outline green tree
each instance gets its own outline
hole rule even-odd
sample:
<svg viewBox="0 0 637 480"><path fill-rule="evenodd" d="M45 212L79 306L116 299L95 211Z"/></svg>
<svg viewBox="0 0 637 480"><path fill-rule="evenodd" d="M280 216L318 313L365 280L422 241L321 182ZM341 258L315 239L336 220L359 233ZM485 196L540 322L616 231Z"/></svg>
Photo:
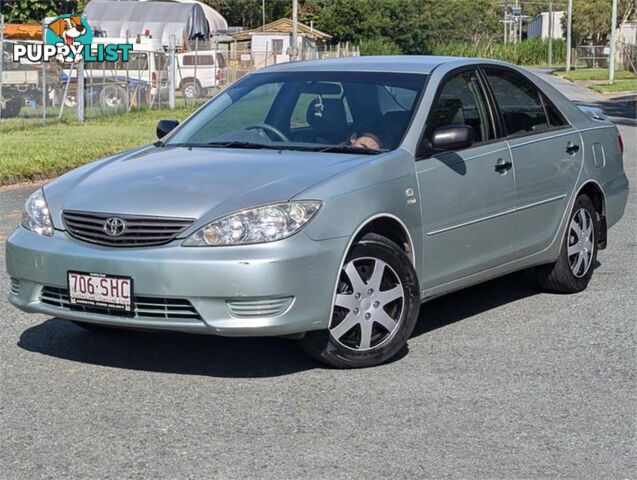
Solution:
<svg viewBox="0 0 637 480"><path fill-rule="evenodd" d="M398 55L402 53L401 48L394 42L388 39L381 37L377 38L360 41L360 51L361 55Z"/></svg>
<svg viewBox="0 0 637 480"><path fill-rule="evenodd" d="M576 45L581 43L588 39L592 40L593 44L602 45L606 43L611 30L611 8L612 4L610 0L578 0L574 2L573 9L572 29L573 33L573 44ZM623 21L631 20L635 21L635 0L619 0L618 5L618 24L618 29ZM563 28L565 28L566 17L563 20Z"/></svg>
<svg viewBox="0 0 637 480"><path fill-rule="evenodd" d="M366 39L381 37L391 28L392 20L386 13L386 1L376 2L370 0L335 0L324 3L324 8L319 13L316 19L317 23L317 28L333 36L336 41L348 41L358 43Z"/></svg>
<svg viewBox="0 0 637 480"><path fill-rule="evenodd" d="M499 35L500 29L499 21L501 14L499 5L491 0L456 0L438 1L426 0L424 11L426 19L428 41L443 42L462 41L470 43L489 41Z"/></svg>
<svg viewBox="0 0 637 480"><path fill-rule="evenodd" d="M89 0L0 0L0 13L5 15L5 23L40 23L46 17L69 13L81 13Z"/></svg>
<svg viewBox="0 0 637 480"><path fill-rule="evenodd" d="M262 2L259 0L203 0L203 2L209 5L220 13L227 21L229 26L242 26L248 29L256 28L262 26ZM291 17L292 4L291 0L265 0L265 19L267 23L286 17Z"/></svg>
<svg viewBox="0 0 637 480"><path fill-rule="evenodd" d="M421 54L428 53L430 44L452 41L460 41L473 42L491 40L499 31L499 21L498 4L490 0L448 0L443 2L438 0L327 0L321 3L323 9L313 14L318 28L333 35L335 41L351 41L357 43L375 38L384 38L396 43L404 53Z"/></svg>

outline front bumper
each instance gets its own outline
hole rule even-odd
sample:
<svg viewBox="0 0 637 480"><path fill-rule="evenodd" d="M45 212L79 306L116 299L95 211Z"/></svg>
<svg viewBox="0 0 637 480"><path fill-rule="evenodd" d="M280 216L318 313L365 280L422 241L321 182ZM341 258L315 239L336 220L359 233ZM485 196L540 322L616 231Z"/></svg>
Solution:
<svg viewBox="0 0 637 480"><path fill-rule="evenodd" d="M164 246L149 248L111 248L94 245L73 239L64 232L56 231L52 237L43 237L20 227L7 239L6 250L7 271L12 278L11 303L25 312L37 312L64 318L100 324L236 336L285 335L326 328L330 318L334 287L342 256L347 243L347 238L314 241L302 232L284 240L260 245L223 247L180 247L181 239ZM43 287L67 288L67 274L69 270L90 272L133 277L134 295L162 299L185 299L191 303L198 315L186 318L167 315L163 318L151 317L138 312L135 317L123 317L100 313L73 310L62 305L58 306L42 302ZM279 311L272 305L280 305Z"/></svg>

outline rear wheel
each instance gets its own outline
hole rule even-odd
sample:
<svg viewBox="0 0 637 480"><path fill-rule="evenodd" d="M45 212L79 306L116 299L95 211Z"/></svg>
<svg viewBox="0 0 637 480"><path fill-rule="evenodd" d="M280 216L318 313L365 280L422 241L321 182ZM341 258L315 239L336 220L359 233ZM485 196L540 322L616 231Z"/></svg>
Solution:
<svg viewBox="0 0 637 480"><path fill-rule="evenodd" d="M107 85L102 91L100 95L100 103L103 108L109 110L122 110L127 107L126 102L126 96L127 98L126 90L121 87L117 85Z"/></svg>
<svg viewBox="0 0 637 480"><path fill-rule="evenodd" d="M541 266L536 269L538 282L543 289L557 293L575 293L584 290L587 286L593 274L593 266L596 260L598 245L599 220L592 201L587 195L581 195L576 199L568 224L559 257L555 263Z"/></svg>
<svg viewBox="0 0 637 480"><path fill-rule="evenodd" d="M197 81L188 80L183 83L181 88L183 96L187 99L196 99L201 97L203 93L203 89Z"/></svg>
<svg viewBox="0 0 637 480"><path fill-rule="evenodd" d="M400 246L377 234L368 234L353 246L341 269L331 320L327 330L308 332L300 341L301 347L314 358L338 368L354 368L378 365L390 360L404 347L416 324L420 307L417 275L411 262Z"/></svg>

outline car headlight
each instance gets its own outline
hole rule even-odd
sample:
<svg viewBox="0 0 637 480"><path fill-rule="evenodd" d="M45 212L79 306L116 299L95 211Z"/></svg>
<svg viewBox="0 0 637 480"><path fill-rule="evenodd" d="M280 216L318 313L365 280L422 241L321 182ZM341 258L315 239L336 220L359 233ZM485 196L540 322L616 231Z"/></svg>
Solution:
<svg viewBox="0 0 637 480"><path fill-rule="evenodd" d="M297 201L268 205L245 210L233 213L210 222L194 233L183 242L183 246L223 246L252 244L270 242L287 238L301 230L316 214L322 205L321 201Z"/></svg>
<svg viewBox="0 0 637 480"><path fill-rule="evenodd" d="M42 189L39 189L30 196L25 203L24 210L21 219L21 225L29 230L30 230L41 235L52 236L54 232L53 224L51 218L50 212Z"/></svg>

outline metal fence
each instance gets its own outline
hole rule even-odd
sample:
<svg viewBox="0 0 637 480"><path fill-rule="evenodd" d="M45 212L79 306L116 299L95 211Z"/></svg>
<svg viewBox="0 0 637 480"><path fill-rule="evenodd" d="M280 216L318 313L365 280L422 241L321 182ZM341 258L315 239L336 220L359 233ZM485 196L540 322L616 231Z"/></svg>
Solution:
<svg viewBox="0 0 637 480"><path fill-rule="evenodd" d="M253 70L289 60L289 55L270 51L258 52L235 49L233 44L195 41L180 49L175 47L157 48L139 38L131 39L134 46L126 63L120 60L113 62L58 61L33 63L23 59L19 62L13 62L13 49L17 43L38 43L5 39L0 36L0 49L2 56L0 71L0 128L14 128L35 123L47 123L63 120L80 120L130 112L144 108L171 108L201 104L220 90ZM331 47L322 51L315 50L299 52L299 59L358 55L358 50L338 47Z"/></svg>
<svg viewBox="0 0 637 480"><path fill-rule="evenodd" d="M604 69L609 68L610 49L608 45L580 45L573 49L573 63L575 68L597 68ZM628 44L620 44L617 50L616 62L618 68L628 70L635 72L637 65L637 46Z"/></svg>

